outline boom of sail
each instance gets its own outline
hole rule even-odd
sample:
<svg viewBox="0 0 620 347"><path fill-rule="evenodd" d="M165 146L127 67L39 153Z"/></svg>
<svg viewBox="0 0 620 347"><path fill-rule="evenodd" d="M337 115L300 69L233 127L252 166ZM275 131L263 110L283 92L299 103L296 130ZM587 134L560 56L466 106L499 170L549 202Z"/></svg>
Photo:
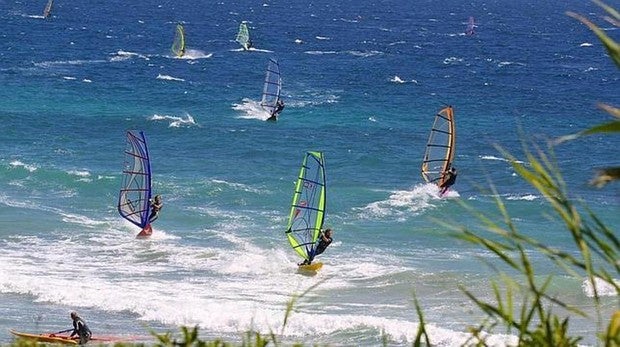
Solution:
<svg viewBox="0 0 620 347"><path fill-rule="evenodd" d="M422 165L422 176L427 183L435 183L439 186L444 182L444 174L451 166L454 159L455 151L455 142L456 136L455 132L454 113L452 107L448 106L437 113L434 121L426 147Z"/></svg>
<svg viewBox="0 0 620 347"><path fill-rule="evenodd" d="M52 7L53 5L53 1L55 0L49 0L46 5L43 12L43 16L44 18L48 18L51 14Z"/></svg>
<svg viewBox="0 0 620 347"><path fill-rule="evenodd" d="M265 78L264 85L261 102L261 106L271 115L273 115L275 111L277 102L279 101L282 87L282 82L280 74L279 64L276 59L271 58L268 64Z"/></svg>
<svg viewBox="0 0 620 347"><path fill-rule="evenodd" d="M184 28L181 24L177 24L175 31L175 34L171 50L174 55L178 57L182 57L185 53L185 33Z"/></svg>
<svg viewBox="0 0 620 347"><path fill-rule="evenodd" d="M247 51L250 47L250 37L248 27L246 22L245 21L241 23L240 22L239 30L235 40L237 42Z"/></svg>
<svg viewBox="0 0 620 347"><path fill-rule="evenodd" d="M305 154L295 187L286 233L289 242L292 247L302 258L312 260L314 257L321 228L322 228L326 209L326 192L325 165L323 153L316 151L310 151Z"/></svg>
<svg viewBox="0 0 620 347"><path fill-rule="evenodd" d="M149 223L148 219L150 211L151 187L151 171L150 162L146 139L143 132L135 133L128 130L126 144L124 165L122 173L122 183L119 195L118 206L118 210L121 216L140 228L145 228Z"/></svg>

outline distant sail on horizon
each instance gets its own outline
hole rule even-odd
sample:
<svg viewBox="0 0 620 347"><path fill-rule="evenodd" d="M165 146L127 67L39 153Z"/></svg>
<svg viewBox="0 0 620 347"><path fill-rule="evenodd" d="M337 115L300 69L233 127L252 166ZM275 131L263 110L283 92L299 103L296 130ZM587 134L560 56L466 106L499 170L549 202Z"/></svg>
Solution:
<svg viewBox="0 0 620 347"><path fill-rule="evenodd" d="M305 154L295 186L288 222L287 228L285 233L290 244L300 257L307 260L311 260L314 258L321 229L324 221L326 210L326 189L325 166L324 157L322 152L314 151L310 151Z"/></svg>
<svg viewBox="0 0 620 347"><path fill-rule="evenodd" d="M150 159L147 147L146 137L142 131L135 133L131 131L127 131L124 166L122 172L122 182L118 202L118 211L121 216L133 224L143 229L150 228L149 222L151 191L151 172Z"/></svg>
<svg viewBox="0 0 620 347"><path fill-rule="evenodd" d="M467 35L474 35L475 33L475 26L476 28L474 17L470 16L468 20L467 27L465 33Z"/></svg>
<svg viewBox="0 0 620 347"><path fill-rule="evenodd" d="M247 24L244 20L243 22L240 23L239 28L235 41L239 43L244 49L244 50L248 50L251 46L249 31Z"/></svg>
<svg viewBox="0 0 620 347"><path fill-rule="evenodd" d="M456 138L453 107L447 106L436 114L426 147L421 170L423 179L428 183L434 183L440 186L444 181L444 174L452 165L455 154L455 142Z"/></svg>
<svg viewBox="0 0 620 347"><path fill-rule="evenodd" d="M185 33L184 28L182 24L177 24L175 31L175 34L171 50L174 55L178 57L182 57L185 53Z"/></svg>
<svg viewBox="0 0 620 347"><path fill-rule="evenodd" d="M280 98L282 86L282 82L280 72L279 64L277 60L273 58L270 58L267 68L266 73L263 90L261 102L261 106L272 116L275 114L276 106Z"/></svg>
<svg viewBox="0 0 620 347"><path fill-rule="evenodd" d="M53 5L53 1L55 0L49 0L46 5L44 9L43 16L44 18L48 18L51 14L52 7Z"/></svg>

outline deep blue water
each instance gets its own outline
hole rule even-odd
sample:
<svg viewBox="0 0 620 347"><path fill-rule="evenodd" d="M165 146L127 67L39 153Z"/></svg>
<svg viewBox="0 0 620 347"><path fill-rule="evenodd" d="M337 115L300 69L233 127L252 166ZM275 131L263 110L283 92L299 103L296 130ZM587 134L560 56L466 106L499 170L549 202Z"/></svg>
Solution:
<svg viewBox="0 0 620 347"><path fill-rule="evenodd" d="M620 104L618 71L593 33L564 12L570 10L588 15L617 40L618 29L599 19L603 12L592 3L541 1L531 4L509 1L384 1L379 4L363 1L176 2L56 1L51 19L40 18L45 2L9 1L0 3L0 249L0 342L10 342L9 328L34 332L66 329L70 310L78 310L97 334L145 335L145 325L159 331L176 330L179 325L199 325L204 335L237 340L246 329L280 331L287 301L313 284L324 281L299 303L282 335L283 340L350 345L380 344L383 330L392 345L407 344L414 338L418 320L411 300L414 289L424 311L434 345L458 345L466 340L466 326L479 323L480 315L456 286L464 285L484 297L492 296L488 281L497 277L481 260L493 257L456 239L437 220L475 227L476 219L457 206L459 199L486 213L497 215L489 181L505 201L514 221L525 233L572 252L571 239L559 222L549 221L550 209L539 194L520 179L495 146L501 146L523 160L522 142L532 141L544 148L546 140L573 133L611 119L595 103ZM326 266L313 278L296 274L295 255L283 235L295 179L305 150L325 151L328 185L327 225L335 229L335 242L321 257ZM616 163L620 142L616 136L591 136L556 146L554 156L574 198L582 200L614 231L618 229L620 196L617 184L599 190L586 184L597 168ZM121 219L116 210L126 129L144 130L149 142L155 192L163 195L165 204L151 240L135 240L136 227ZM447 103L455 108L457 132L456 161L460 176L448 199L438 199L435 186L424 184L418 170L435 113ZM286 108L277 123L266 122L258 104L269 57L280 60ZM569 277L534 254L539 274L558 276L552 289L565 300L593 312L583 278ZM169 50L177 21L185 25L188 52L185 58L173 58ZM234 39L241 20L249 21L255 50L242 53ZM586 335L586 343L594 344L596 325L575 316L573 330ZM602 303L604 314L617 308L617 294L607 291ZM476 35L463 34L469 15L477 19ZM501 346L505 338L497 334L492 341Z"/></svg>

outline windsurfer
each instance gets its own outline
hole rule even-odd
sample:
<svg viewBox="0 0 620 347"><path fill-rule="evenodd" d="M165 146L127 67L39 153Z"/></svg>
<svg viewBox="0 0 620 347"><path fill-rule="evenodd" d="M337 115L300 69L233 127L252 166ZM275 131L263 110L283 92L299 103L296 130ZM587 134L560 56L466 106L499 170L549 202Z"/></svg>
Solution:
<svg viewBox="0 0 620 347"><path fill-rule="evenodd" d="M307 259L303 262L297 265L310 265L315 256L322 254L326 249L332 242L333 241L332 236L332 231L331 227L321 231L320 234L320 239L315 251L313 255L311 255L311 258Z"/></svg>
<svg viewBox="0 0 620 347"><path fill-rule="evenodd" d="M83 319L78 316L76 312L71 312L70 317L72 318L73 324L74 329L70 336L72 337L76 335L79 337L79 344L82 345L87 343L91 338L92 334L86 323Z"/></svg>
<svg viewBox="0 0 620 347"><path fill-rule="evenodd" d="M440 194L444 195L446 191L455 183L457 176L457 171L455 167L451 167L448 171L445 172L444 177L445 178L443 183L439 186L441 189Z"/></svg>
<svg viewBox="0 0 620 347"><path fill-rule="evenodd" d="M158 217L159 212L163 206L161 195L156 195L152 201L151 199L151 212L149 218L149 223L155 221Z"/></svg>
<svg viewBox="0 0 620 347"><path fill-rule="evenodd" d="M271 121L275 121L284 108L285 106L283 100L279 99L276 103L274 110L271 115L267 120Z"/></svg>
<svg viewBox="0 0 620 347"><path fill-rule="evenodd" d="M281 113L285 106L283 100L281 99L279 99L276 104L276 106L274 110L274 115L279 115Z"/></svg>

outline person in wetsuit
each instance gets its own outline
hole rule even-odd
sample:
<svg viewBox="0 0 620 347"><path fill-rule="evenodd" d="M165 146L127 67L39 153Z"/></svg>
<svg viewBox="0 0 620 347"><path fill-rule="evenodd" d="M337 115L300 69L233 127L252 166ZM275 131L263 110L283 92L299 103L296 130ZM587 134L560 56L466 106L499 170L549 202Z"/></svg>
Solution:
<svg viewBox="0 0 620 347"><path fill-rule="evenodd" d="M86 344L91 338L92 334L86 323L83 319L78 316L76 312L71 312L70 316L73 322L73 327L74 327L73 331L70 336L71 337L77 335L79 338L79 344L82 345Z"/></svg>
<svg viewBox="0 0 620 347"><path fill-rule="evenodd" d="M457 171L455 167L451 167L445 174L445 179L443 183L439 186L441 188L440 193L441 195L445 194L450 187L455 183L457 176Z"/></svg>
<svg viewBox="0 0 620 347"><path fill-rule="evenodd" d="M333 241L332 236L332 228L328 228L323 231L320 232L319 242L314 253L310 258L299 264L297 265L310 265L315 256L316 256L323 253L326 249L332 242Z"/></svg>

